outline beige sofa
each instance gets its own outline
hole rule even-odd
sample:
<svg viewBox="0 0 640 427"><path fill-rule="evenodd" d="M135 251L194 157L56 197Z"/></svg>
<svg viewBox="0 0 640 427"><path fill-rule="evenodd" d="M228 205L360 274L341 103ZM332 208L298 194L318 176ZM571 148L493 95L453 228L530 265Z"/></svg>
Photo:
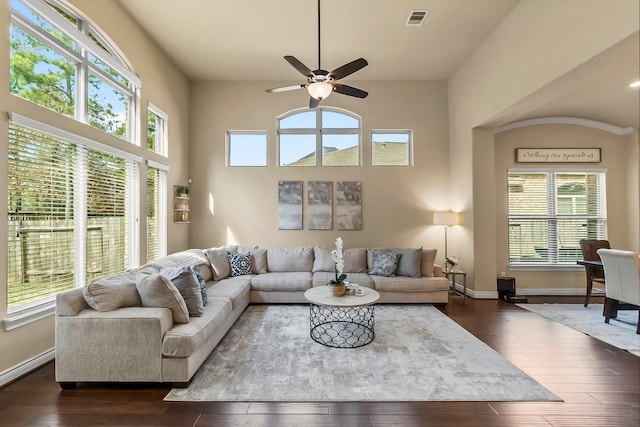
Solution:
<svg viewBox="0 0 640 427"><path fill-rule="evenodd" d="M87 286L58 294L56 305L56 379L63 388L74 388L78 382L163 382L181 386L187 385L199 367L250 303L305 303L304 292L313 286L324 286L334 275L330 251L322 248L263 248L230 246L205 250L193 249L173 254L121 275L95 281ZM381 295L380 303L447 303L449 287L440 267L434 264L436 251L429 249L345 249L345 271L349 282L376 289ZM396 274L388 277L369 274L376 251L399 253ZM169 279L168 272L179 268L188 273L180 275L186 282ZM247 262L251 262L249 274L239 274L246 272Z"/></svg>

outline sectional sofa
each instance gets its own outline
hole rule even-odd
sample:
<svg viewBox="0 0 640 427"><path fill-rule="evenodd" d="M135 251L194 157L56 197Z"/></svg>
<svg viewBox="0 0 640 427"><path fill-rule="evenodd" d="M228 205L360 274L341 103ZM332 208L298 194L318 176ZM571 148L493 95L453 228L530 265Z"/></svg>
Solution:
<svg viewBox="0 0 640 427"><path fill-rule="evenodd" d="M324 286L335 275L330 250L318 247L274 248L261 248L245 246L228 246L203 250L192 249L170 255L120 275L96 280L84 287L58 294L56 304L56 379L63 388L75 388L79 382L160 382L186 386L199 367L250 303L305 303L304 291L315 286ZM424 303L447 304L449 285L440 267L434 264L436 249L374 248L355 248L344 250L345 270L349 282L376 289L382 295L378 303ZM395 254L396 264L382 270L376 263L380 253Z"/></svg>

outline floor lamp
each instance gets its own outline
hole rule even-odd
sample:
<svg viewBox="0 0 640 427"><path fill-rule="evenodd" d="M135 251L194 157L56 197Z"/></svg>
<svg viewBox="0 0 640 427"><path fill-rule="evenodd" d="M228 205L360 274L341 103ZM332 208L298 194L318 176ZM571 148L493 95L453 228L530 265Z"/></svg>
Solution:
<svg viewBox="0 0 640 427"><path fill-rule="evenodd" d="M459 219L458 213L450 211L444 211L440 212L433 212L433 225L443 225L445 234L445 261L448 257L447 246L447 237L448 227L454 225L459 225Z"/></svg>

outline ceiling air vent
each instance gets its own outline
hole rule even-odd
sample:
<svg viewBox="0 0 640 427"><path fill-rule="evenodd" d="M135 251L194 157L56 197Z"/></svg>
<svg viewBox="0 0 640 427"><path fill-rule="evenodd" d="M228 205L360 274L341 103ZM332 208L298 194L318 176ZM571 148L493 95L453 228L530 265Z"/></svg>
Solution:
<svg viewBox="0 0 640 427"><path fill-rule="evenodd" d="M408 19L406 23L407 26L421 26L429 12L428 10L412 10Z"/></svg>

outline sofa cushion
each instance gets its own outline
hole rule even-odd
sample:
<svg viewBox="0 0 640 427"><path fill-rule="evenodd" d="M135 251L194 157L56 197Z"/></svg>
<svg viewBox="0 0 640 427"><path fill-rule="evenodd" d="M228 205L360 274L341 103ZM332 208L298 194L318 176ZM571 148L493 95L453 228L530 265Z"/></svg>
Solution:
<svg viewBox="0 0 640 427"><path fill-rule="evenodd" d="M202 317L193 318L192 321L187 324L174 325L165 335L162 344L162 356L172 358L185 358L190 356L199 349L206 347L206 342L216 335L220 329L224 327L227 318L231 315L232 307L231 301L227 298L211 297Z"/></svg>
<svg viewBox="0 0 640 427"><path fill-rule="evenodd" d="M374 281L376 290L382 292L415 292L438 291L448 291L449 287L449 284L447 279L443 277L424 277L416 278L400 276L391 277L375 276L371 276L372 280Z"/></svg>
<svg viewBox="0 0 640 427"><path fill-rule="evenodd" d="M348 273L346 281L352 283L371 288L374 288L374 283L370 276L366 273ZM324 286L331 280L335 279L334 273L326 272L317 272L313 274L313 279L312 286L315 287L320 286Z"/></svg>
<svg viewBox="0 0 640 427"><path fill-rule="evenodd" d="M232 303L232 307L234 310L238 307L243 307L247 305L249 301L248 295L251 287L250 282L252 276L239 276L237 277L230 277L220 281L214 282L210 282L209 286L208 295L213 298L220 297L229 298Z"/></svg>
<svg viewBox="0 0 640 427"><path fill-rule="evenodd" d="M373 252L376 251L386 251L390 252L393 248L380 247L376 247L378 248L373 248L367 249L367 268L370 270L373 264Z"/></svg>
<svg viewBox="0 0 640 427"><path fill-rule="evenodd" d="M437 252L437 249L423 249L422 251L421 272L421 276L426 277L435 277L434 266L435 260Z"/></svg>
<svg viewBox="0 0 640 427"><path fill-rule="evenodd" d="M294 248L267 248L267 263L269 272L312 272L314 260L313 251L312 247L298 247Z"/></svg>
<svg viewBox="0 0 640 427"><path fill-rule="evenodd" d="M400 254L396 271L396 276L420 277L421 275L422 248L417 249L405 248L393 248L392 252Z"/></svg>
<svg viewBox="0 0 640 427"><path fill-rule="evenodd" d="M241 253L233 254L229 253L227 254L231 268L231 277L240 276L250 274L252 274L252 270L251 253Z"/></svg>
<svg viewBox="0 0 640 427"><path fill-rule="evenodd" d="M318 272L333 272L335 268L331 253L331 250L317 246L313 248L314 254L314 260L312 270L313 273Z"/></svg>
<svg viewBox="0 0 640 427"><path fill-rule="evenodd" d="M373 251L372 264L369 269L369 275L376 275L388 277L395 276L395 273L400 255L396 253L388 251Z"/></svg>
<svg viewBox="0 0 640 427"><path fill-rule="evenodd" d="M213 274L213 280L220 280L229 276L231 272L231 269L227 253L237 253L235 250L227 247L218 247L216 248L210 248L205 250L205 254L211 266Z"/></svg>
<svg viewBox="0 0 640 427"><path fill-rule="evenodd" d="M365 248L350 248L343 251L344 261L344 273L367 273L367 252Z"/></svg>
<svg viewBox="0 0 640 427"><path fill-rule="evenodd" d="M176 287L167 277L160 274L152 274L136 284L143 306L147 307L168 308L172 311L173 319L174 323L189 323L189 313L185 301Z"/></svg>
<svg viewBox="0 0 640 427"><path fill-rule="evenodd" d="M204 306L200 284L194 270L194 266L183 266L179 267L166 268L161 270L161 274L168 277L178 290L183 298L188 310L189 316L195 316L197 317L202 315Z"/></svg>
<svg viewBox="0 0 640 427"><path fill-rule="evenodd" d="M136 288L136 278L137 276L135 272L128 272L123 274L106 278L96 279L83 288L83 296L88 305L93 309L99 311L111 311L122 307L141 306L142 304L139 293Z"/></svg>
<svg viewBox="0 0 640 427"><path fill-rule="evenodd" d="M310 289L312 285L312 272L268 272L270 273L256 275L251 278L251 286L252 290L265 291L297 291Z"/></svg>
<svg viewBox="0 0 640 427"><path fill-rule="evenodd" d="M266 253L266 248L253 248L250 253L251 254L252 268L253 273L258 274L263 274L268 272L268 267Z"/></svg>

